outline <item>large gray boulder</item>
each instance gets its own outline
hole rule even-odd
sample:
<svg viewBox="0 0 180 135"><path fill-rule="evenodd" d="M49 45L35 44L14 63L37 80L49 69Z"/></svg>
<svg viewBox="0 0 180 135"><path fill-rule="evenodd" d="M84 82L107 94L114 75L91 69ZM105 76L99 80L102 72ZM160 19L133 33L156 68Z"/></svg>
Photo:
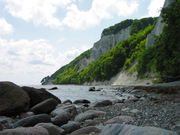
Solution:
<svg viewBox="0 0 180 135"><path fill-rule="evenodd" d="M7 116L16 115L20 113L28 110L29 106L29 97L25 91L24 93L24 90L15 84L11 82L0 82L0 116Z"/></svg>
<svg viewBox="0 0 180 135"><path fill-rule="evenodd" d="M47 114L51 112L51 111L55 109L58 104L58 101L52 98L45 100L36 105L31 108L31 111L35 113L36 114L40 114L47 113Z"/></svg>
<svg viewBox="0 0 180 135"><path fill-rule="evenodd" d="M52 116L55 116L61 114L62 112L66 112L70 114L71 118L74 118L77 113L77 109L76 109L75 105L69 104L61 104L57 106L56 109L54 109L51 113Z"/></svg>
<svg viewBox="0 0 180 135"><path fill-rule="evenodd" d="M159 128L147 126L145 127L141 127L130 125L117 124L113 124L111 125L106 125L102 131L100 135L179 135L175 132Z"/></svg>
<svg viewBox="0 0 180 135"><path fill-rule="evenodd" d="M63 126L62 125L67 123L71 118L70 114L69 113L64 111L65 112L62 112L57 115L53 118L51 118L52 123L59 126Z"/></svg>
<svg viewBox="0 0 180 135"><path fill-rule="evenodd" d="M44 89L43 88L39 89L38 89L31 87L27 87L25 86L21 88L29 95L30 99L30 107L32 107L41 102L47 99L52 98L56 100L60 105L61 101L61 100L55 96Z"/></svg>
<svg viewBox="0 0 180 135"><path fill-rule="evenodd" d="M21 127L20 128L12 129L7 129L0 132L0 135L49 135L48 131L44 128L42 127L31 127L27 128Z"/></svg>
<svg viewBox="0 0 180 135"><path fill-rule="evenodd" d="M18 127L22 127L20 126L25 127L31 127L39 123L46 123L51 122L51 119L49 115L45 114L38 114L40 115L36 115L32 116L19 120L18 121L14 123L13 127L15 128Z"/></svg>

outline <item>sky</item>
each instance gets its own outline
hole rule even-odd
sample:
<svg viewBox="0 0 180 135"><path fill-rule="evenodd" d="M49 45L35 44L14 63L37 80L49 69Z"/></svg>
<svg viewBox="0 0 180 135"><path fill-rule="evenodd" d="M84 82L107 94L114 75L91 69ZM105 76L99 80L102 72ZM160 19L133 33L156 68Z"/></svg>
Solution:
<svg viewBox="0 0 180 135"><path fill-rule="evenodd" d="M137 19L152 16L152 17L159 16L161 8L162 8L165 0L0 0L0 81L11 81L20 85L26 85L39 84L42 78L53 73L62 66L68 63L84 51L93 47L94 42L99 41L101 33L103 29L127 19Z"/></svg>

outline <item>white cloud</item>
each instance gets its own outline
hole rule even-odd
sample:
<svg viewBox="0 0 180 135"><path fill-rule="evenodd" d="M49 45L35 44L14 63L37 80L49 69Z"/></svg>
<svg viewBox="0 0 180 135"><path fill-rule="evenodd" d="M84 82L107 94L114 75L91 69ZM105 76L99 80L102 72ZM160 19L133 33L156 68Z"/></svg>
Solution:
<svg viewBox="0 0 180 135"><path fill-rule="evenodd" d="M118 16L127 16L133 14L138 8L138 4L136 0L93 0L92 3L91 9L87 11L83 11L79 10L77 6L74 4L70 4L72 5L67 8L68 11L65 18L64 18L62 22L63 24L75 29L83 29L97 25L103 20L101 19L110 19L117 15Z"/></svg>
<svg viewBox="0 0 180 135"><path fill-rule="evenodd" d="M98 25L102 20L103 19L110 19L114 17L115 16L127 16L132 14L138 9L138 5L137 0L92 0L92 4L90 9L86 11L83 11L79 9L75 3L80 2L82 1L80 0L4 0L6 3L5 9L14 17L20 18L28 22L32 21L34 24L47 26L53 28L59 28L65 26L67 26L76 29L83 29L94 26ZM65 12L65 17L61 20L56 16L57 12L59 9L63 9Z"/></svg>
<svg viewBox="0 0 180 135"><path fill-rule="evenodd" d="M5 8L11 15L22 19L28 22L31 21L36 24L39 25L43 25L54 28L62 26L61 25L61 23L59 19L55 17L55 12L56 14L58 7L62 8L69 4L73 0L4 0L6 3L7 4Z"/></svg>
<svg viewBox="0 0 180 135"><path fill-rule="evenodd" d="M148 16L150 16L155 17L160 15L162 7L163 7L165 0L151 0L150 5L148 7Z"/></svg>
<svg viewBox="0 0 180 135"><path fill-rule="evenodd" d="M13 26L7 22L4 18L0 18L0 35L4 35L9 34L13 32Z"/></svg>
<svg viewBox="0 0 180 135"><path fill-rule="evenodd" d="M87 49L87 47L84 47L77 49L76 48L69 51L58 53L55 48L49 44L47 40L43 39L35 40L29 41L31 40L20 40L16 41L12 40L7 40L0 38L0 71L1 75L0 77L0 81L11 81L20 84L27 84L25 83L34 84L38 84L42 78L46 76L51 74L61 67L69 62L81 53Z"/></svg>

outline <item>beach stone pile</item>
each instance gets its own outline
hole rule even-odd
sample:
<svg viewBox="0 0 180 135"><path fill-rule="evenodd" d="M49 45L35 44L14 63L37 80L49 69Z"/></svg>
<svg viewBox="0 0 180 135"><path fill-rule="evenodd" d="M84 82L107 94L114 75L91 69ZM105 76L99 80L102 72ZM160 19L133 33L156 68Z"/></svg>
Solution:
<svg viewBox="0 0 180 135"><path fill-rule="evenodd" d="M38 89L30 87L21 87L11 82L0 82L0 135L110 135L157 135L178 135L176 132L154 127L148 126L150 127L134 126L127 123L135 121L134 117L123 115L115 116L112 118L107 118L107 112L105 108L118 104L129 103L134 103L140 101L140 97L132 97L126 100L107 100L99 101L92 103L86 99L80 99L73 102L70 100L65 101L61 104L61 100L44 89ZM140 112L136 109L130 110L127 108L121 111L132 111L132 113L137 114Z"/></svg>

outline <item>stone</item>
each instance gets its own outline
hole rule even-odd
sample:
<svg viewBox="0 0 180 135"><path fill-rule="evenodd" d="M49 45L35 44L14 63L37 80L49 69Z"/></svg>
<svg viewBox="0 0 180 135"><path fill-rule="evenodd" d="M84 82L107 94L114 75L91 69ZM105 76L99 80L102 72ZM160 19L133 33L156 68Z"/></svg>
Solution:
<svg viewBox="0 0 180 135"><path fill-rule="evenodd" d="M122 124L126 124L130 122L133 122L135 120L130 116L117 116L113 118L106 121L105 124L112 124L117 123Z"/></svg>
<svg viewBox="0 0 180 135"><path fill-rule="evenodd" d="M53 123L40 123L35 126L36 127L42 127L46 129L48 131L49 135L64 135L64 130L61 128L57 126L52 124Z"/></svg>
<svg viewBox="0 0 180 135"><path fill-rule="evenodd" d="M57 115L53 118L51 118L52 123L59 126L63 126L62 125L67 123L71 118L70 114L69 113L64 111L63 113L63 111Z"/></svg>
<svg viewBox="0 0 180 135"><path fill-rule="evenodd" d="M89 120L90 119L86 120L81 124L83 124L82 127L92 126L96 126L96 125L100 124L100 121L96 120L97 119Z"/></svg>
<svg viewBox="0 0 180 135"><path fill-rule="evenodd" d="M71 135L86 135L94 133L100 133L101 131L101 130L93 126L87 126L89 127L85 127L75 131L70 134Z"/></svg>
<svg viewBox="0 0 180 135"><path fill-rule="evenodd" d="M31 127L39 123L46 123L51 122L50 116L46 114L38 114L40 115L36 115L32 116L19 120L16 122L15 122L13 126L14 128L22 126L23 127Z"/></svg>
<svg viewBox="0 0 180 135"><path fill-rule="evenodd" d="M117 124L109 124L105 126L100 134L101 135L179 135L175 132L159 128L147 126L145 127L140 127L131 125Z"/></svg>
<svg viewBox="0 0 180 135"><path fill-rule="evenodd" d="M99 101L94 104L93 107L103 107L107 106L112 105L112 101L108 100L102 100L104 101Z"/></svg>
<svg viewBox="0 0 180 135"><path fill-rule="evenodd" d="M83 113L78 114L75 118L75 121L81 122L89 119L93 119L98 117L102 117L106 114L104 113L106 112L93 110L89 110Z"/></svg>
<svg viewBox="0 0 180 135"><path fill-rule="evenodd" d="M84 99L78 99L80 100L76 100L72 103L77 104L87 104L92 103L88 100Z"/></svg>
<svg viewBox="0 0 180 135"><path fill-rule="evenodd" d="M20 116L21 119L35 115L34 112L24 112L26 113L21 113Z"/></svg>
<svg viewBox="0 0 180 135"><path fill-rule="evenodd" d="M15 84L11 82L0 82L0 116L14 116L20 114L20 113L28 110L29 106L29 97L27 93L21 88Z"/></svg>
<svg viewBox="0 0 180 135"><path fill-rule="evenodd" d="M91 87L90 86L89 91L95 91L95 87Z"/></svg>
<svg viewBox="0 0 180 135"><path fill-rule="evenodd" d="M57 106L56 109L54 109L51 113L51 115L55 117L57 115L62 114L60 113L65 112L69 113L71 118L74 118L77 113L77 109L76 109L75 105L69 104L71 105L67 104L61 104Z"/></svg>
<svg viewBox="0 0 180 135"><path fill-rule="evenodd" d="M112 104L123 103L124 103L124 99L115 99L117 100L113 100L112 103Z"/></svg>
<svg viewBox="0 0 180 135"><path fill-rule="evenodd" d="M133 109L129 112L134 113L138 113L141 112L137 109Z"/></svg>
<svg viewBox="0 0 180 135"><path fill-rule="evenodd" d="M30 107L32 107L41 102L47 99L52 98L56 100L60 105L61 101L61 100L55 96L44 89L43 88L39 89L38 89L31 87L27 87L25 86L21 88L29 95L30 99Z"/></svg>
<svg viewBox="0 0 180 135"><path fill-rule="evenodd" d="M54 90L59 89L57 87L53 87L48 90Z"/></svg>
<svg viewBox="0 0 180 135"><path fill-rule="evenodd" d="M72 101L70 100L66 100L62 103L65 104L72 104Z"/></svg>
<svg viewBox="0 0 180 135"><path fill-rule="evenodd" d="M0 130L12 128L13 124L13 119L5 116L0 116Z"/></svg>
<svg viewBox="0 0 180 135"><path fill-rule="evenodd" d="M55 109L58 104L58 101L54 100L56 99L51 98L49 99L47 99L39 103L31 108L31 111L35 113L35 114L39 114L46 113L48 114Z"/></svg>
<svg viewBox="0 0 180 135"><path fill-rule="evenodd" d="M42 127L29 127L27 128L22 127L13 129L8 129L1 131L0 130L0 135L49 135L48 131L44 128Z"/></svg>
<svg viewBox="0 0 180 135"><path fill-rule="evenodd" d="M68 123L61 126L62 129L64 129L65 133L68 134L76 130L80 129L80 123L78 122L70 121L72 122L68 122Z"/></svg>

